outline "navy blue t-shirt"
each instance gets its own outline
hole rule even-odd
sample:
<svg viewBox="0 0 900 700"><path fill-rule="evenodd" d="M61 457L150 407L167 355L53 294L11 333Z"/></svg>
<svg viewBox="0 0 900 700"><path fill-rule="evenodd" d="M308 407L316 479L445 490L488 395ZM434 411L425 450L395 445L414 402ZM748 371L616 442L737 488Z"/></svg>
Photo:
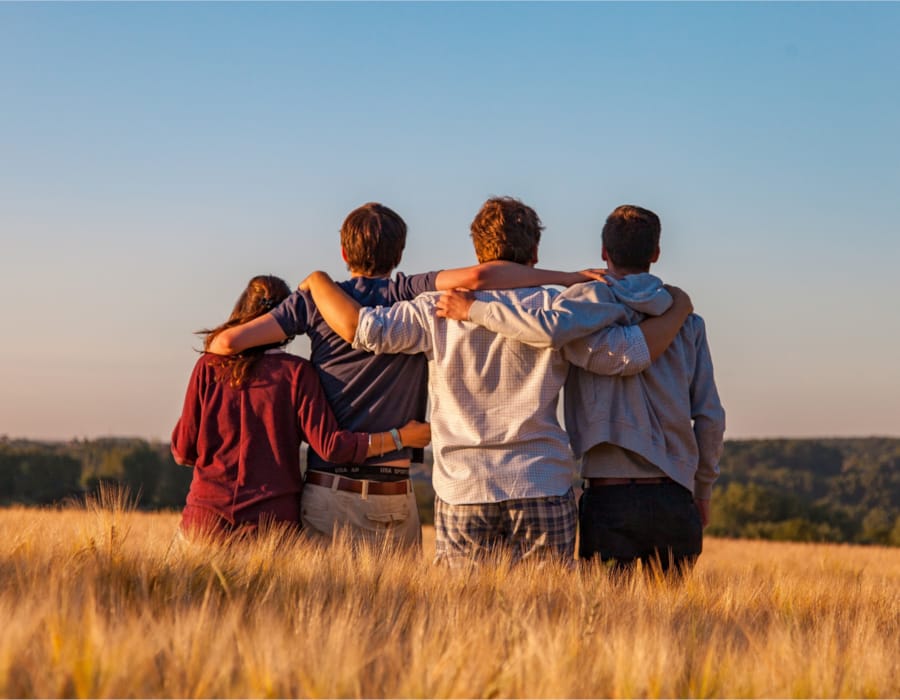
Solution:
<svg viewBox="0 0 900 700"><path fill-rule="evenodd" d="M321 316L309 292L296 291L270 313L288 336L306 334L311 342L311 361L318 371L326 395L341 428L354 431L375 433L402 426L411 419L424 421L427 401L427 365L424 355L374 354L354 349L330 328ZM435 291L437 271L409 276L397 272L396 279L356 277L337 284L364 307L389 306L399 301L410 300L424 292ZM357 478L393 480L404 475L405 471L374 466L381 462L407 456L416 461L422 461L421 450L392 451L381 457L370 458L364 466L331 464L309 449L308 466L320 471L345 474Z"/></svg>

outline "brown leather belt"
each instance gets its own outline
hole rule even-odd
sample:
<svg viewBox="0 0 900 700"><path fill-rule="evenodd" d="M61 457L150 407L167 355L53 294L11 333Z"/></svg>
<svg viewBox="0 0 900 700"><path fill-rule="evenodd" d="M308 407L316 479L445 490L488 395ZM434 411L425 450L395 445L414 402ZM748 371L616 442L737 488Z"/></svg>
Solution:
<svg viewBox="0 0 900 700"><path fill-rule="evenodd" d="M412 490L410 480L406 479L401 481L385 482L351 479L335 475L309 470L306 475L306 482L323 487L363 494L364 490L369 494L376 495L393 495L406 494ZM336 488L333 484L337 480ZM364 484L368 485L367 490Z"/></svg>
<svg viewBox="0 0 900 700"><path fill-rule="evenodd" d="M596 488L608 486L631 485L641 485L660 484L675 483L671 478L663 476L664 477L632 478L586 478L589 488Z"/></svg>

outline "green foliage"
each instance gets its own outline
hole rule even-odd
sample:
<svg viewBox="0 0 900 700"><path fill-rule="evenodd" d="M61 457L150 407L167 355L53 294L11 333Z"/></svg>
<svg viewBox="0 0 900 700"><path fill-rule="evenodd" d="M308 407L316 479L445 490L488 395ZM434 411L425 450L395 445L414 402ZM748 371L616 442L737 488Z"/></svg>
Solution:
<svg viewBox="0 0 900 700"><path fill-rule="evenodd" d="M710 535L804 541L860 542L859 543L900 546L900 440L885 438L860 439L728 441L720 466L722 475L714 491Z"/></svg>
<svg viewBox="0 0 900 700"><path fill-rule="evenodd" d="M713 492L710 535L748 537L782 540L848 542L900 546L900 439L863 438L815 440L752 440L727 442L720 467L722 475ZM134 438L108 438L60 443L43 443L0 438L0 504L47 504L94 491L102 480L128 486L131 492L138 495L140 508L181 508L189 488L192 470L174 464L168 445ZM433 522L433 493L430 482L430 468L412 470L422 522Z"/></svg>
<svg viewBox="0 0 900 700"><path fill-rule="evenodd" d="M78 491L81 469L80 463L70 456L46 451L30 445L16 445L0 444L0 490L0 503L6 504L15 503L38 504L58 501Z"/></svg>
<svg viewBox="0 0 900 700"><path fill-rule="evenodd" d="M51 504L97 491L101 482L113 482L128 487L131 492L140 495L138 504L142 509L180 508L184 503L192 475L191 470L176 465L170 455L168 445L136 439L106 438L92 441L74 441L67 443L53 443L0 440L0 504Z"/></svg>

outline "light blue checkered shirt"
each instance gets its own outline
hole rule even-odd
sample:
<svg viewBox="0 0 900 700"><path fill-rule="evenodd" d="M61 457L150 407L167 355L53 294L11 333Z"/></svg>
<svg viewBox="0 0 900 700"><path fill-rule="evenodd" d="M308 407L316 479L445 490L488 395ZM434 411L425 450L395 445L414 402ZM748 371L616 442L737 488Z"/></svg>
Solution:
<svg viewBox="0 0 900 700"><path fill-rule="evenodd" d="M354 347L379 353L425 353L429 363L432 437L435 460L433 478L435 493L449 504L484 503L564 494L570 487L577 468L567 437L557 418L557 401L571 361L593 372L635 374L650 365L649 350L638 327L611 327L597 332L588 344L592 351L569 356L566 349L536 348L498 335L473 323L450 321L435 316L438 293L426 293L409 302L361 310ZM531 308L550 308L557 291L540 288L475 293L479 300L496 300Z"/></svg>

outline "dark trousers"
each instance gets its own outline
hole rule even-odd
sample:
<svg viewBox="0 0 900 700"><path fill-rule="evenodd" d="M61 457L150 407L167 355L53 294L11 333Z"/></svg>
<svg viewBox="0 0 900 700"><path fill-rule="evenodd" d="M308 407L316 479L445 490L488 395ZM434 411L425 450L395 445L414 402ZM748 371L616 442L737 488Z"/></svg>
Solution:
<svg viewBox="0 0 900 700"><path fill-rule="evenodd" d="M664 573L673 570L682 572L691 567L702 550L702 523L691 493L685 488L672 482L657 484L631 484L589 488L584 491L579 502L579 516L580 536L579 555L584 561L596 556L616 570L631 570L639 559L645 568L659 566Z"/></svg>

